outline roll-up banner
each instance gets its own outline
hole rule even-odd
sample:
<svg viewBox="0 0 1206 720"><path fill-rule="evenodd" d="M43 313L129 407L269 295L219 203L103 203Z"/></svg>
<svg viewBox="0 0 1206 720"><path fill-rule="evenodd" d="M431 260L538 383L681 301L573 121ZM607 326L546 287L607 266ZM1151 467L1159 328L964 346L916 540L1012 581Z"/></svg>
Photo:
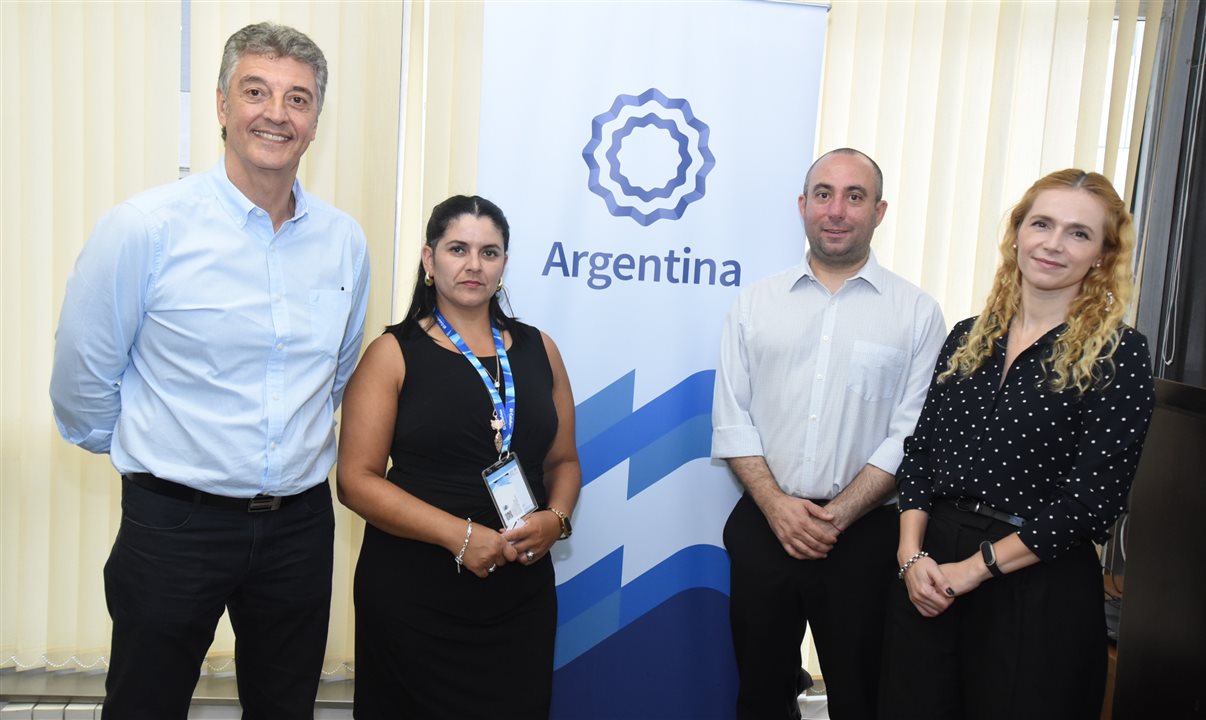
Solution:
<svg viewBox="0 0 1206 720"><path fill-rule="evenodd" d="M712 392L722 322L740 287L800 261L805 241L796 203L813 150L827 9L813 5L747 0L730 2L498 2L485 4L478 193L500 204L513 228L505 282L515 315L547 332L560 347L574 389L583 489L574 518L574 536L554 546L559 604L552 716L560 720L732 718L737 684L728 621L729 566L721 530L741 490L724 466L709 460ZM500 692L505 692L506 658L500 658Z"/></svg>

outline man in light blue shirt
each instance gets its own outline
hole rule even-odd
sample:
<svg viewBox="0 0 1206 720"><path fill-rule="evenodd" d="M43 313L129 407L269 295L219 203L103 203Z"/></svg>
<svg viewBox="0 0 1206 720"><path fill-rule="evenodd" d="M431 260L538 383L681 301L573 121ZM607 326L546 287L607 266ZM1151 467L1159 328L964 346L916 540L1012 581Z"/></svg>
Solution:
<svg viewBox="0 0 1206 720"><path fill-rule="evenodd" d="M893 506L894 475L903 457L903 442L915 426L946 331L939 305L918 288L878 264L869 244L887 209L879 167L862 152L842 148L821 156L810 169L798 204L809 244L801 264L742 289L724 328L714 399L712 457L725 459L746 490L727 520L723 538L731 560L730 616L739 677L737 717L759 719L800 717L796 701L801 642L807 625L811 626L827 688L829 715L836 720L875 718L886 595L896 569L897 515Z"/></svg>
<svg viewBox="0 0 1206 720"><path fill-rule="evenodd" d="M315 136L328 78L325 57L309 37L289 27L265 23L238 30L225 44L216 99L226 153L212 170L137 195L104 215L93 231L68 281L56 342L50 394L62 437L94 453L108 453L123 481L123 521L104 573L113 632L105 707L106 718L185 719L199 671L222 611L228 609L236 636L236 667L245 718L311 718L325 647L330 605L334 518L327 476L335 460L334 414L361 347L370 273L365 237L354 219L304 192L296 177L299 161Z"/></svg>

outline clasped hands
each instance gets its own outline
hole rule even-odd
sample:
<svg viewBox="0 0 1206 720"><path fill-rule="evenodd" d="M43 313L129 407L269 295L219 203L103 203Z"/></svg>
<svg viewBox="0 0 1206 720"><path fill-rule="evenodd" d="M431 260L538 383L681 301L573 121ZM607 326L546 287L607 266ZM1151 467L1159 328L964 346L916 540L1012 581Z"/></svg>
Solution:
<svg viewBox="0 0 1206 720"><path fill-rule="evenodd" d="M844 520L839 515L809 500L787 495L780 495L766 512L769 524L787 554L793 558L800 560L825 558L835 545L840 534L845 528Z"/></svg>
<svg viewBox="0 0 1206 720"><path fill-rule="evenodd" d="M526 565L533 564L546 554L556 540L560 538L561 528L559 519L552 512L537 510L526 516L524 524L511 530L497 531L475 523L475 530L469 539L463 562L464 567L480 578L485 578L496 569L514 561Z"/></svg>
<svg viewBox="0 0 1206 720"><path fill-rule="evenodd" d="M962 561L939 564L929 557L919 558L903 575L910 600L922 616L931 618L936 617L946 611L958 597L976 589L984 579L981 571L984 566L978 555L974 555Z"/></svg>

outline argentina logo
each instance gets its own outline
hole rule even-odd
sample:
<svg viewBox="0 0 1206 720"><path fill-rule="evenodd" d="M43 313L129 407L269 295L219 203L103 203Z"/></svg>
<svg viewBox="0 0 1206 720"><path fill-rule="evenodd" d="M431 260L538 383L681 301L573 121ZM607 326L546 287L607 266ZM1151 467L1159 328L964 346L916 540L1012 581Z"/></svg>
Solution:
<svg viewBox="0 0 1206 720"><path fill-rule="evenodd" d="M618 217L630 217L642 226L664 219L676 220L682 217L688 205L704 196L706 177L714 165L714 157L708 146L709 127L694 115L687 100L667 97L654 87L638 95L618 95L609 110L593 118L591 139L583 150L583 157L589 169L589 189L604 200L611 214Z"/></svg>

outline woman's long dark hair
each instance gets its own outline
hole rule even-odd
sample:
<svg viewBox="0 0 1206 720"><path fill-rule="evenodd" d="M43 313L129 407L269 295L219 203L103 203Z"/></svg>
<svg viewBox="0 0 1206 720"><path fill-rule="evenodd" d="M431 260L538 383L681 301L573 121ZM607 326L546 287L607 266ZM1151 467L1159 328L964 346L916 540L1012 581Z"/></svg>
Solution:
<svg viewBox="0 0 1206 720"><path fill-rule="evenodd" d="M425 244L434 251L437 244L454 220L464 215L490 219L503 238L504 253L509 250L509 225L503 212L496 204L479 196L456 195L445 200L434 207L427 224ZM419 323L420 319L431 317L435 311L437 294L435 286L427 286L424 282L425 270L421 262L418 268L411 302L407 313L399 324L404 331L419 330L425 332ZM489 302L489 315L491 322L503 330L511 330L516 319L504 312L500 299L501 294L505 300L505 289L493 295Z"/></svg>

